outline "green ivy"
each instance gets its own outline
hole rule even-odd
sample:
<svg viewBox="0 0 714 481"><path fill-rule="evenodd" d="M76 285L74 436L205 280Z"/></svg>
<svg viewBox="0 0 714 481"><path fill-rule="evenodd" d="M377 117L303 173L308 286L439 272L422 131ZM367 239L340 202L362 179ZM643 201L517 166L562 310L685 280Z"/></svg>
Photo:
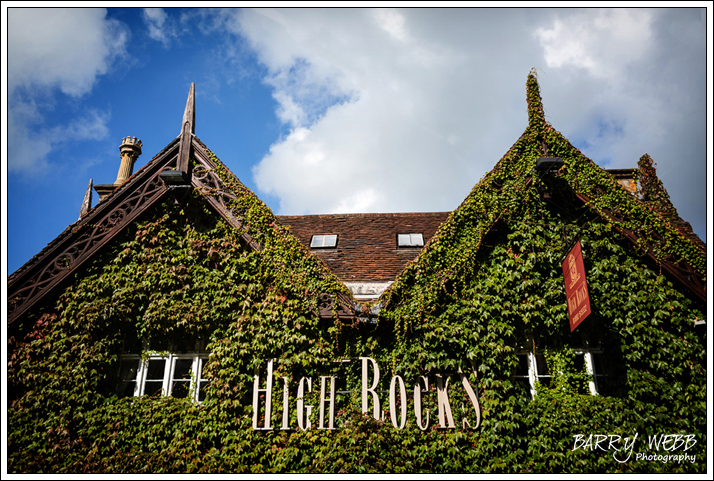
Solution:
<svg viewBox="0 0 714 481"><path fill-rule="evenodd" d="M246 227L235 230L209 209L203 197L212 192L191 192L177 204L172 199L144 215L53 298L21 319L23 328L10 332L8 350L8 468L10 472L111 472L362 473L701 472L705 471L706 421L705 339L696 334L692 321L704 318L704 304L660 273L657 264L643 257L649 245L660 261L670 254L687 261L704 275L705 256L648 204L635 199L545 122L537 81L533 73L526 82L529 127L491 172L480 181L383 297L378 325L318 318L317 294L350 295L343 284L275 219L271 211L211 154L218 175L237 196L228 206ZM120 355L144 339L161 351L168 343L185 344L200 338L208 341L207 396L200 406L184 399L116 396ZM337 395L337 430L253 431L252 426L253 372L258 368L264 380L266 359L276 359L273 423L282 416L281 377L290 379L290 426L297 426L294 404L299 378L312 375L314 385L304 402L314 405L312 424L316 426L320 376L337 375L348 392ZM562 255L576 236L581 240L593 313L575 330L602 349L604 376L597 397L584 393L588 375L574 368L561 267ZM379 363L383 390L398 373L410 391L421 375L430 375L430 391L423 397L433 425L422 432L413 419L413 401L408 394L409 419L403 431L391 426L387 398L382 394L385 421L361 414L361 362L338 362L368 355ZM618 462L608 453L573 448L574 435L596 433L627 436L637 432L641 436L675 433L696 435L696 463ZM459 387L458 371L466 372L480 399L482 422L478 430L436 429L436 372L450 376L449 394L457 425L461 427L461 405L470 403ZM534 399L513 380L519 351L546 353L554 379L550 387L539 386ZM557 174L538 176L532 168L541 155L561 156L566 164ZM635 247L619 234L623 228L638 233L645 243ZM252 251L240 238L246 231L264 248ZM617 213L617 223L598 215L605 209ZM583 206L574 193L587 195L593 204Z"/></svg>

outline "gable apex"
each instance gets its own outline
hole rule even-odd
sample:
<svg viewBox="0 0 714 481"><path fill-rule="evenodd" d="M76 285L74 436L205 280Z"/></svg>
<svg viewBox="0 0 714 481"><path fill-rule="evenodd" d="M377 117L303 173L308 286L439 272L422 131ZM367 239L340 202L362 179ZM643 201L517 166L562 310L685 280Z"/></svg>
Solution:
<svg viewBox="0 0 714 481"><path fill-rule="evenodd" d="M526 86L527 88L526 97L528 116L528 121L529 127L538 130L542 129L547 123L545 119L543 104L540 92L540 88L537 79L537 74L535 69L532 69L528 76Z"/></svg>

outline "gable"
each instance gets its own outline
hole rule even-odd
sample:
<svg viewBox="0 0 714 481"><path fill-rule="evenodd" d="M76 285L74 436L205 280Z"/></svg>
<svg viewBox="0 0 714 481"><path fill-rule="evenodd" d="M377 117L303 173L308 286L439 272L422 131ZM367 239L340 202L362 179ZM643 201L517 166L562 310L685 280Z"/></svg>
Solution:
<svg viewBox="0 0 714 481"><path fill-rule="evenodd" d="M45 297L66 285L73 275L85 267L107 246L150 209L166 201L180 202L187 192L193 191L233 228L241 243L254 251L262 251L266 243L300 250L299 242L278 227L273 214L253 193L242 184L194 134L194 88L192 84L183 121L181 134L149 162L55 239L44 249L14 273L8 277L8 324L12 324L31 309L40 305ZM322 264L313 271L319 279L333 278L332 274ZM345 287L333 282L348 298ZM318 292L312 298L316 304ZM167 171L178 175L166 176ZM304 250L300 255L310 256Z"/></svg>
<svg viewBox="0 0 714 481"><path fill-rule="evenodd" d="M160 172L174 164L177 157L180 142L175 140L101 203L68 228L39 253L14 273L8 277L8 323L12 323L91 259L98 252L145 211L162 200L169 192L159 177Z"/></svg>
<svg viewBox="0 0 714 481"><path fill-rule="evenodd" d="M523 134L491 171L484 176L445 224L440 227L432 241L384 294L382 300L385 306L411 295L407 292L416 284L435 286L426 290L435 296L435 290L466 276L476 267L475 259L485 237L497 222L513 219L523 206L536 202L545 202L553 191L565 191L568 205L587 207L586 220L599 216L618 236L637 250L639 256L647 259L663 270L676 282L702 301L706 301L705 284L705 253L656 211L651 209L621 186L613 176L599 167L569 143L567 139L546 122L536 77L531 72L526 83L529 125ZM535 170L536 161L542 157L557 157L564 161L558 172L544 174ZM573 231L582 228L582 218L557 222L558 228ZM553 250L563 250L564 246L560 245Z"/></svg>

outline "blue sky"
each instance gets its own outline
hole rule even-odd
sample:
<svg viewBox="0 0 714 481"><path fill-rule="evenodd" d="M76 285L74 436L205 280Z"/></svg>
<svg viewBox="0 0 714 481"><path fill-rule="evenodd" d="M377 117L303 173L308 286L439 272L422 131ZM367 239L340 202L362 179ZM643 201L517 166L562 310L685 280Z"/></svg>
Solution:
<svg viewBox="0 0 714 481"><path fill-rule="evenodd" d="M119 146L123 137L136 135L144 144L135 172L178 135L190 82L196 83L196 135L250 188L278 214L310 214L340 212L412 212L453 210L526 128L525 82L530 68L537 68L547 119L586 155L605 168L633 168L641 155L650 153L679 213L706 242L707 151L707 45L712 13L699 8L610 10L590 9L466 9L454 10L334 9L330 10L70 9L16 9L3 9L7 35L4 115L3 172L6 196L7 274L15 271L77 219L89 178L96 184L114 183L119 167Z"/></svg>

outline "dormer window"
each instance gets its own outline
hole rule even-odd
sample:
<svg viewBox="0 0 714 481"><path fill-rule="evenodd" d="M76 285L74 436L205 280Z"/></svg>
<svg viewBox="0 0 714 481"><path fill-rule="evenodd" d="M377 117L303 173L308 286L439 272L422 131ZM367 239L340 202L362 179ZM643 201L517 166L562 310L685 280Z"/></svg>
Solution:
<svg viewBox="0 0 714 481"><path fill-rule="evenodd" d="M398 247L420 247L424 245L423 237L421 233L412 233L410 234L398 234Z"/></svg>
<svg viewBox="0 0 714 481"><path fill-rule="evenodd" d="M337 235L313 235L310 246L312 248L332 248L336 247L337 239Z"/></svg>

